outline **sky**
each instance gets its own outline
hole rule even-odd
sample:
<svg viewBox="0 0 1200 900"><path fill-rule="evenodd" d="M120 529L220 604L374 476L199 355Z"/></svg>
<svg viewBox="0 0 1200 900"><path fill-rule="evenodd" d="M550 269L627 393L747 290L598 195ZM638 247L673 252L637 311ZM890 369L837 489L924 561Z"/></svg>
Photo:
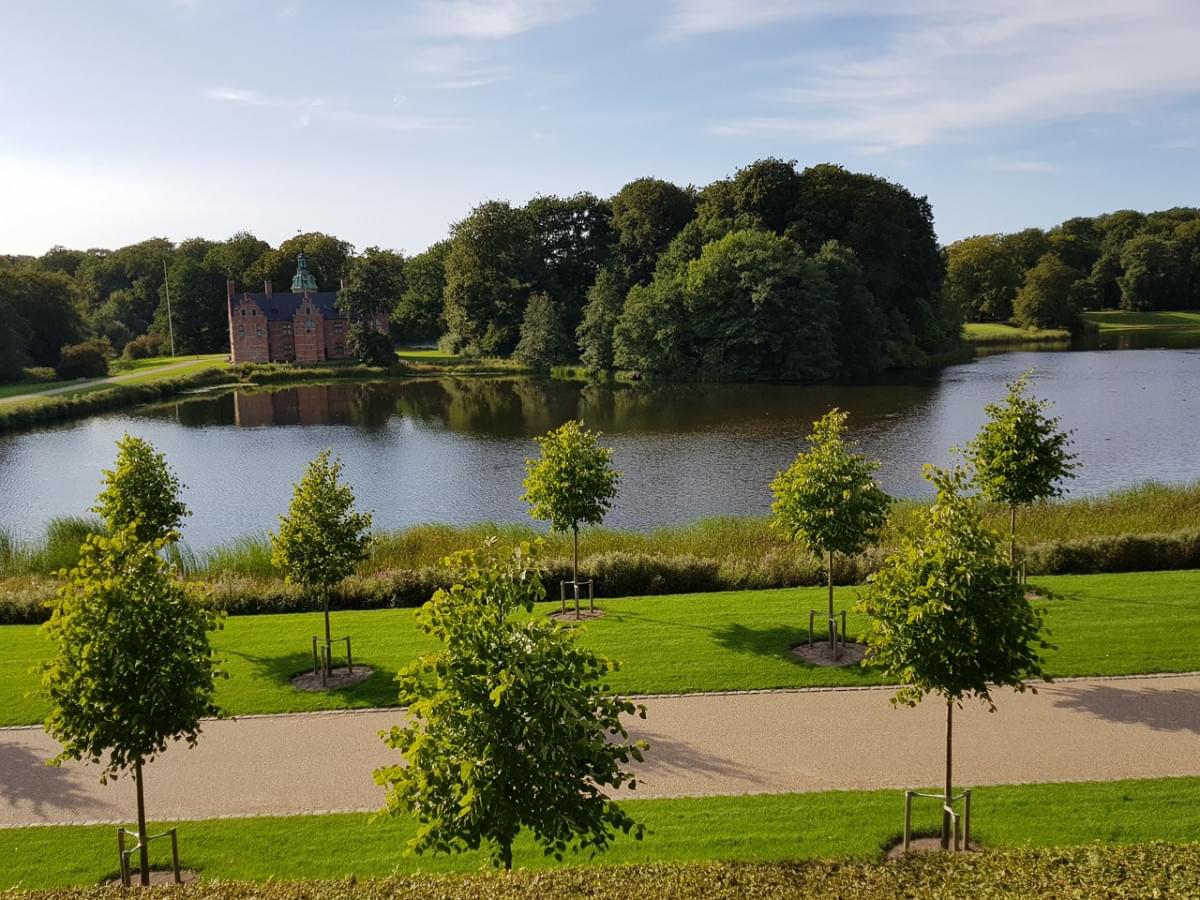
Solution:
<svg viewBox="0 0 1200 900"><path fill-rule="evenodd" d="M1075 215L1200 204L1200 2L1196 0L639 0L92 0L0 0L6 47L0 57L0 253L42 253L51 246L115 247L153 236L222 238L246 229L275 244L303 229L331 232L361 248L376 245L419 253L484 199L523 203L536 194L613 193L630 180L649 175L700 187L764 156L794 159L801 167L827 161L883 176L931 199L940 240L1054 224Z"/></svg>

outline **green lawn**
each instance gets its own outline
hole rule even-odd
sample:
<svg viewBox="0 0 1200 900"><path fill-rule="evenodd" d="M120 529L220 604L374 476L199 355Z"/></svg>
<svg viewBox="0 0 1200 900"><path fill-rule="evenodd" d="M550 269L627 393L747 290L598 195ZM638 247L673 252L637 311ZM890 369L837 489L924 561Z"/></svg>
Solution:
<svg viewBox="0 0 1200 900"><path fill-rule="evenodd" d="M567 857L567 865L709 860L871 859L899 835L904 804L900 790L629 801L626 809L648 827L642 843L622 835L608 853L594 860L586 856ZM182 863L209 878L262 880L367 877L419 871L474 871L486 863L478 853L454 857L408 857L403 850L415 827L407 819L372 820L365 814L215 820L181 823L179 829ZM975 837L987 847L1064 846L1096 842L1191 841L1200 833L1200 779L1184 778L1116 782L985 787L973 790ZM109 825L0 829L0 889L94 884L115 872L115 829ZM553 866L524 836L516 846L515 866L543 868ZM914 809L914 829L932 834L940 817L936 801L924 801ZM152 865L167 862L170 850L157 842Z"/></svg>
<svg viewBox="0 0 1200 900"><path fill-rule="evenodd" d="M964 337L968 342L978 344L1016 344L1040 342L1065 342L1071 340L1071 333L1065 329L1053 329L1021 328L1004 323L987 322L989 323L965 323L964 328Z"/></svg>
<svg viewBox="0 0 1200 900"><path fill-rule="evenodd" d="M188 375L211 368L227 368L226 354L209 354L186 357L160 357L137 360L114 360L110 368L110 377L134 375L134 377L125 377L115 384L139 384ZM38 394L53 389L66 387L77 381L93 381L97 379L76 379L46 382L0 385L0 400L26 394ZM75 391L68 391L54 396L62 399L108 388L113 384L101 384ZM158 370L183 362L189 362L164 372Z"/></svg>
<svg viewBox="0 0 1200 900"><path fill-rule="evenodd" d="M0 400L10 397L33 393L37 393L66 386L72 383L71 379L54 381L8 384L0 385Z"/></svg>
<svg viewBox="0 0 1200 900"><path fill-rule="evenodd" d="M1200 312L1192 311L1169 311L1147 312L1113 311L1090 311L1083 314L1085 321L1097 326L1102 333L1159 332L1173 334L1200 334Z"/></svg>
<svg viewBox="0 0 1200 900"><path fill-rule="evenodd" d="M457 354L441 350L436 347L399 347L396 352L397 357L403 361L438 362L448 362L458 360Z"/></svg>
<svg viewBox="0 0 1200 900"><path fill-rule="evenodd" d="M807 610L825 603L822 589L809 588L630 598L606 601L607 617L581 626L586 643L623 664L610 680L614 690L630 693L668 693L882 683L882 676L875 670L812 667L792 660L788 648L806 638ZM1038 578L1035 582L1056 595L1046 603L1048 628L1058 649L1047 653L1047 670L1054 676L1138 674L1200 670L1200 571ZM290 687L289 678L311 665L311 640L322 622L318 613L230 617L213 641L231 676L218 686L218 703L228 715L394 705L397 699L392 677L401 666L434 644L414 624L415 610L334 612L334 632L354 638L355 659L375 667L375 676L353 689L329 694L297 692ZM38 722L45 713L41 700L31 695L38 683L33 669L50 648L36 626L0 627L6 662L0 676L0 726ZM838 604L852 604L856 588L840 588ZM849 629L853 635L864 623L860 616L850 616Z"/></svg>

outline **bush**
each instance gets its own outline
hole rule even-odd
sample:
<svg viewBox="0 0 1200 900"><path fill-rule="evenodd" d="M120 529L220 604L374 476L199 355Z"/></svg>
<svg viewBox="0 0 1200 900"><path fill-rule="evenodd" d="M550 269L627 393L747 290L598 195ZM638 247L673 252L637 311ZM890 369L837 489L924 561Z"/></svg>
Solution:
<svg viewBox="0 0 1200 900"><path fill-rule="evenodd" d="M1128 534L1040 544L1026 549L1022 553L1031 574L1088 574L1187 569L1200 568L1200 528L1167 534Z"/></svg>
<svg viewBox="0 0 1200 900"><path fill-rule="evenodd" d="M63 347L61 351L60 359L55 368L57 375L63 379L88 378L105 377L108 373L108 362L112 347L105 341L93 340Z"/></svg>
<svg viewBox="0 0 1200 900"><path fill-rule="evenodd" d="M145 334L131 340L124 346L123 357L129 360L137 360L161 356L166 352L167 342L163 336L155 334Z"/></svg>
<svg viewBox="0 0 1200 900"><path fill-rule="evenodd" d="M22 370L22 381L30 383L46 383L58 380L58 374L52 367L29 367Z"/></svg>
<svg viewBox="0 0 1200 900"><path fill-rule="evenodd" d="M390 336L368 324L356 323L350 327L347 339L348 348L353 356L363 365L386 367L396 362L395 352Z"/></svg>

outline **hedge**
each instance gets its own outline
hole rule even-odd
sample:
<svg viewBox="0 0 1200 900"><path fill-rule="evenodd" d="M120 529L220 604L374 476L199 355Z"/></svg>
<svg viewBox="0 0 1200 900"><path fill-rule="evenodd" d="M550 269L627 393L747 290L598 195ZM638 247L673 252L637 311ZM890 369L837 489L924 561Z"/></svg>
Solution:
<svg viewBox="0 0 1200 900"><path fill-rule="evenodd" d="M806 556L770 551L754 564L700 557L612 551L583 558L580 573L595 579L597 596L612 597L809 586L823 584L824 573L817 560ZM1037 545L1024 551L1031 575L1091 574L1200 568L1200 533L1199 529L1166 534L1102 537ZM449 585L444 571L429 567L415 570L393 569L347 578L331 595L332 608L362 610L415 607L425 603L437 588ZM233 615L317 611L321 606L309 593L280 579L223 576L208 582L213 604ZM0 624L36 624L49 618L45 602L53 595L57 583L48 578L20 577L0 581ZM859 584L878 567L885 553L877 549L856 557L839 560L835 580L839 584ZM559 583L571 577L570 559L548 560L546 581L549 600L559 597Z"/></svg>
<svg viewBox="0 0 1200 900"><path fill-rule="evenodd" d="M813 900L888 900L899 897L957 900L964 897L977 898L1179 898L1200 896L1200 844L1152 844L1115 846L1095 845L1066 849L1032 849L962 854L926 854L889 862L701 863L568 868L537 872L397 876L388 879L258 883L198 881L170 890L176 900L467 900L550 900L582 896L595 900L778 900L807 897ZM118 887L90 887L6 894L12 900L109 900L128 895Z"/></svg>

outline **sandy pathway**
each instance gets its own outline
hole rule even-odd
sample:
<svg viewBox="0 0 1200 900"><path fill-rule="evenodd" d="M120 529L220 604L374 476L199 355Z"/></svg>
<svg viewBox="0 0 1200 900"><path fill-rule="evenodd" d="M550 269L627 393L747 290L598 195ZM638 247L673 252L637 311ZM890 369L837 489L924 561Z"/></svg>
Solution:
<svg viewBox="0 0 1200 900"><path fill-rule="evenodd" d="M890 706L888 689L649 697L647 720L632 723L633 734L652 743L637 796L660 797L917 786L937 781L943 745L944 706L929 700L916 710ZM1037 696L999 692L995 715L975 703L956 713L957 772L970 784L1200 775L1200 675L1174 677L1073 681L1044 686ZM173 748L147 769L147 803L157 820L375 809L383 796L371 778L371 769L392 759L376 734L402 717L398 710L253 717L207 723L197 749ZM71 764L58 770L41 765L56 747L38 728L0 729L0 825L127 820L134 807L129 779L101 787L94 768Z"/></svg>

